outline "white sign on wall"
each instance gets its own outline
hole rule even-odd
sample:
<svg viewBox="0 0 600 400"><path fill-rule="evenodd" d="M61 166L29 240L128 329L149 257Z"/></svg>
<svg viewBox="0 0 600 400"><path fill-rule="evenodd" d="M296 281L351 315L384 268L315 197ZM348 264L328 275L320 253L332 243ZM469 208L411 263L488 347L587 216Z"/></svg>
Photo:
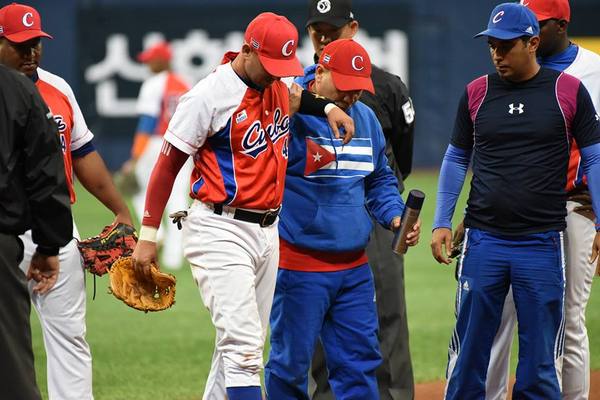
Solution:
<svg viewBox="0 0 600 400"><path fill-rule="evenodd" d="M88 67L85 71L85 82L94 86L97 114L103 117L136 117L136 99L119 97L117 77L126 81L141 82L149 76L150 72L145 65L138 63L131 55L128 36L121 34L112 34L107 37L105 58L99 62ZM237 51L243 41L243 33L238 31L230 32L222 38L211 38L205 30L190 30L183 39L176 39L171 42L173 53L172 68L193 83L201 79L211 72L220 62L225 51ZM381 37L369 36L368 32L361 30L354 39L365 47L369 54L373 63L383 69L400 76L404 82L408 82L409 61L408 40L406 34L399 30L386 30ZM307 35L301 42L296 54L304 65L312 65L314 50ZM158 32L149 32L143 37L144 49L157 42L165 40L163 34Z"/></svg>

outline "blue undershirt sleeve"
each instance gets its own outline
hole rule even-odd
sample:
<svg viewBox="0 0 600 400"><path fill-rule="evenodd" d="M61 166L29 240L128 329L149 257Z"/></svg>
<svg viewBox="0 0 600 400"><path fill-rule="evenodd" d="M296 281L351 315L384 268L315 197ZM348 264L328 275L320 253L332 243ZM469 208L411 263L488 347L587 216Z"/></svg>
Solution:
<svg viewBox="0 0 600 400"><path fill-rule="evenodd" d="M470 161L472 149L465 149L454 146L450 144L447 149L441 166L436 203L436 207L434 219L433 229L443 227L452 229L452 218L458 198L462 189Z"/></svg>
<svg viewBox="0 0 600 400"><path fill-rule="evenodd" d="M139 119L136 131L139 132L146 132L150 134L154 133L155 130L158 123L158 118L148 115L143 114L139 118Z"/></svg>
<svg viewBox="0 0 600 400"><path fill-rule="evenodd" d="M600 143L598 143L580 149L580 150L584 172L587 178L587 182L592 198L592 206L597 217L596 224L596 231L600 231L600 225L598 222L600 214Z"/></svg>
<svg viewBox="0 0 600 400"><path fill-rule="evenodd" d="M71 152L72 159L73 158L80 158L96 150L91 140L85 144L81 147L76 150L72 151Z"/></svg>

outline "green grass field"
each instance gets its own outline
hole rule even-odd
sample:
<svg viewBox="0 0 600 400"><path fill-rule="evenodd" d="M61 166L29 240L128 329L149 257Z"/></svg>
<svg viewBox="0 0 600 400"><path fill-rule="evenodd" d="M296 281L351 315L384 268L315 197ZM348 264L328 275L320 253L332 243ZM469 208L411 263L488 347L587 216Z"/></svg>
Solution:
<svg viewBox="0 0 600 400"><path fill-rule="evenodd" d="M87 337L92 349L94 372L94 393L97 400L127 400L131 399L178 400L201 399L205 379L208 373L213 348L214 332L207 312L204 308L188 267L174 273L178 277L177 294L177 305L165 312L145 314L131 309L107 293L107 277L97 279L97 299L92 301L93 278L88 274ZM416 382L421 382L442 379L445 371L448 341L454 324L453 307L455 288L453 268L439 265L431 257L429 245L437 180L436 173L422 171L413 173L406 183L407 189L419 188L428 195L422 214L423 226L420 244L410 250L406 258L406 287L411 351ZM111 214L79 187L78 193L79 199L74 209L75 216L82 238L96 234L112 220ZM600 369L600 280L596 280L588 308L588 329L591 340L592 369ZM38 379L42 392L46 391L46 372L45 357L40 328L36 315L32 313L33 340ZM457 210L464 204L464 194ZM513 353L513 370L516 361Z"/></svg>

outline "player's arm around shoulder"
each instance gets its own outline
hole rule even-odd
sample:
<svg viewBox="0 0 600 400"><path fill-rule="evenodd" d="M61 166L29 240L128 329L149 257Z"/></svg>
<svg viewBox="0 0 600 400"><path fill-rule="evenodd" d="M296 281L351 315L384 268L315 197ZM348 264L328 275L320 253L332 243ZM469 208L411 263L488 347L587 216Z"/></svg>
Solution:
<svg viewBox="0 0 600 400"><path fill-rule="evenodd" d="M289 85L289 96L290 100L289 115L293 116L296 112L323 117L326 117L336 139L342 138L344 145L348 143L354 135L355 128L353 119L332 101L302 88L299 84L294 82ZM341 128L344 131L340 132Z"/></svg>

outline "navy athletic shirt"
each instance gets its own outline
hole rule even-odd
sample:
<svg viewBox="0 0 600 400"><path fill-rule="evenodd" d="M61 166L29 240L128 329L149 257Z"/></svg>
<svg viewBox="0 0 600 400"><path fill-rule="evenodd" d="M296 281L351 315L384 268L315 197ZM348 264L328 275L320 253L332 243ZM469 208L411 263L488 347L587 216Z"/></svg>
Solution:
<svg viewBox="0 0 600 400"><path fill-rule="evenodd" d="M565 229L566 174L569 155L569 139L572 135L580 148L600 143L600 126L593 104L587 91L580 81L572 76L542 67L533 78L525 82L514 83L501 79L496 73L481 77L469 84L460 102L451 141L451 146L468 151L473 150L473 176L464 225L500 234L518 235L552 231L561 231Z"/></svg>

